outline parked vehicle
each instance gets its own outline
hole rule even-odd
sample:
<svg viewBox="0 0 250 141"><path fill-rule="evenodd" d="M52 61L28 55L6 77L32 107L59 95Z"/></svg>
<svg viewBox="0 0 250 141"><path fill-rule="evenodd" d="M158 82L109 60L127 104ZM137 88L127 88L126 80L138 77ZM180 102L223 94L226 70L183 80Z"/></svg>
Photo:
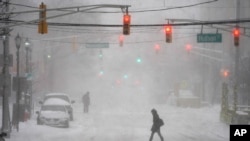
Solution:
<svg viewBox="0 0 250 141"><path fill-rule="evenodd" d="M42 124L48 125L61 127L65 127L68 128L69 126L70 116L65 105L67 102L61 99L55 98L51 98L47 100L46 100L41 107L40 111L35 112L38 114L37 119L37 124L40 125L44 125Z"/></svg>
<svg viewBox="0 0 250 141"><path fill-rule="evenodd" d="M7 133L3 132L0 134L0 141L5 141L5 137L7 136Z"/></svg>
<svg viewBox="0 0 250 141"><path fill-rule="evenodd" d="M50 94L46 94L44 97L43 102L40 102L40 104L41 104L51 98L57 98L65 101L68 103L65 103L65 105L70 115L70 120L73 121L73 109L72 104L76 102L75 101L70 99L69 95L64 93L48 93Z"/></svg>

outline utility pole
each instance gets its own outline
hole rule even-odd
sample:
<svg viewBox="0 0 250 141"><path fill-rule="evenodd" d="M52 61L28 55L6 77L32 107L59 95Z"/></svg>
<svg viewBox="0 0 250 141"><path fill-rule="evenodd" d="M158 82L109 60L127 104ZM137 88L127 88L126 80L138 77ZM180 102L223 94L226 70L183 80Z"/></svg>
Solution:
<svg viewBox="0 0 250 141"><path fill-rule="evenodd" d="M234 109L235 113L237 111L238 99L238 78L239 74L238 76L239 70L238 72L239 64L240 52L239 48L241 47L239 46L241 45L235 47L235 49L236 53L235 51L235 76L234 74L235 78L234 93ZM236 15L236 20L239 20L240 16L240 0L237 0ZM238 25L239 24L235 25L238 26Z"/></svg>
<svg viewBox="0 0 250 141"><path fill-rule="evenodd" d="M10 87L10 77L9 68L10 64L9 49L9 34L10 30L8 27L3 29L4 33L3 38L3 50L4 62L2 70L3 78L2 97L3 95L2 102L3 103L2 110L2 127L1 132L7 133L7 136L9 136L10 130L10 118L9 105ZM6 0L6 2L4 4L5 8L5 12L8 13L9 9L9 1L11 0ZM6 21L9 19L9 15L7 14L3 16L3 20L7 20ZM8 25L7 21L6 23L6 27Z"/></svg>

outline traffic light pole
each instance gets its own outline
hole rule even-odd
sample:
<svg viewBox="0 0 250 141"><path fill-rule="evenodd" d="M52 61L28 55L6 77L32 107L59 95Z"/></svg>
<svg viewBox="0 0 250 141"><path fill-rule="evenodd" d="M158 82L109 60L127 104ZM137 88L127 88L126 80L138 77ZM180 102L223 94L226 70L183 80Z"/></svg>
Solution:
<svg viewBox="0 0 250 141"><path fill-rule="evenodd" d="M235 76L234 74L235 78L234 93L234 109L235 113L237 111L238 99L238 72L239 72L238 70L239 66L240 50L239 51L240 46L239 45L235 47L235 52L236 50L235 55ZM236 19L238 20L240 16L240 0L237 0L237 4L236 15Z"/></svg>
<svg viewBox="0 0 250 141"><path fill-rule="evenodd" d="M2 73L4 77L3 81L3 89L2 94L3 98L2 99L3 103L2 108L2 127L1 132L7 133L7 136L9 136L10 130L11 132L10 121L9 104L9 100L10 90L9 92L10 84L10 80L8 80L10 75L9 70L9 62L10 64L9 55L9 35L10 29L8 28L4 28L4 33L3 48L4 64L2 69ZM9 8L9 0L6 0L5 7L6 12L8 12ZM9 15L5 15L4 18L8 19L9 17ZM5 24L8 25L8 23Z"/></svg>

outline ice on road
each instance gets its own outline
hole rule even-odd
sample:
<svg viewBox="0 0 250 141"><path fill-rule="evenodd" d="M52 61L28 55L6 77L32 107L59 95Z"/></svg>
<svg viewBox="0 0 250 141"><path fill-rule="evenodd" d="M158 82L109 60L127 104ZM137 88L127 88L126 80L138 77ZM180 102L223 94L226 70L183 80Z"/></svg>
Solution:
<svg viewBox="0 0 250 141"><path fill-rule="evenodd" d="M109 107L92 105L90 108L90 113L86 114L82 113L82 104L74 104L74 113L75 119L70 124L70 128L59 128L42 125L36 125L36 115L33 116L32 119L26 122L21 122L19 133L14 128L9 139L5 141L79 141L144 141L149 141L150 131L152 123L152 117L150 110L153 108L157 109L159 115L164 120L165 124L161 129L161 131L165 141L229 141L229 126L220 122L219 117L220 109L219 105L215 106L205 107L197 109L189 108L182 108L166 105L144 105L133 107L125 106L115 106L111 108ZM153 141L160 141L160 139L156 133L155 135Z"/></svg>

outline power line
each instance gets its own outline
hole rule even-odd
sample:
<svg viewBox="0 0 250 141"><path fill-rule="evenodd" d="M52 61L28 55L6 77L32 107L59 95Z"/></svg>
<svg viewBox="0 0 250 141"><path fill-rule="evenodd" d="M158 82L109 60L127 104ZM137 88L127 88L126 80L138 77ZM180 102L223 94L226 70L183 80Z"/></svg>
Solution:
<svg viewBox="0 0 250 141"><path fill-rule="evenodd" d="M28 38L32 41L41 41L50 42L59 43L68 44L72 44L72 41L64 41L66 40L60 41L62 40L58 41L53 39L42 39L42 40L40 39ZM144 40L142 41L137 41L125 42L125 44L139 44L152 43L161 42L165 42L165 40ZM175 40L187 38L194 37L197 35L189 35L187 36L180 36L175 38ZM89 41L83 42L77 42L77 44L83 45L87 43L88 42L92 42L88 40ZM118 39L117 42L109 42L109 44L119 44L119 43ZM65 37L68 38L72 38L73 36L71 37ZM106 41L102 41L100 42L104 42Z"/></svg>
<svg viewBox="0 0 250 141"><path fill-rule="evenodd" d="M151 9L145 10L130 10L129 13L136 13L151 12L164 11L176 9L186 8L193 7L197 6L211 3L219 1L217 0L209 0L211 1L207 1L193 4L181 6L172 7L164 8ZM108 13L122 13L122 11L112 11L114 12L110 11L88 11L83 13L103 13L101 14ZM33 8L38 9L37 7L26 5L13 3L9 3L9 4L19 6L30 8ZM71 11L72 13L72 10L58 9L56 10L59 11Z"/></svg>
<svg viewBox="0 0 250 141"><path fill-rule="evenodd" d="M130 10L129 13L136 13L151 12L164 11L177 9L186 8L197 6L211 3L218 1L219 0L212 0L210 1L202 2L188 5L182 6L181 6L166 8L151 9L145 10ZM90 11L85 13L122 13L119 11L113 11L115 12L108 11L110 12L106 11Z"/></svg>
<svg viewBox="0 0 250 141"><path fill-rule="evenodd" d="M191 22L181 23L172 23L171 26L189 26L206 25L212 25L217 24L215 25L233 24L246 23L250 23L250 18L245 18L247 19L231 20L227 20L209 21L196 21L189 23ZM89 24L71 23L62 23L52 22L48 22L48 25L53 26L66 26L83 27L121 27L124 25L118 24ZM167 24L163 23L165 24L132 24L129 26L134 27L163 27ZM8 21L1 21L2 23L7 22L12 23L16 23L16 24L25 22L26 21L10 20ZM25 24L35 25L33 24L37 25L37 22L35 21L33 22L29 22Z"/></svg>
<svg viewBox="0 0 250 141"><path fill-rule="evenodd" d="M37 7L26 5L13 3L11 3L11 2L8 4L12 5L24 7L29 8L40 9Z"/></svg>

